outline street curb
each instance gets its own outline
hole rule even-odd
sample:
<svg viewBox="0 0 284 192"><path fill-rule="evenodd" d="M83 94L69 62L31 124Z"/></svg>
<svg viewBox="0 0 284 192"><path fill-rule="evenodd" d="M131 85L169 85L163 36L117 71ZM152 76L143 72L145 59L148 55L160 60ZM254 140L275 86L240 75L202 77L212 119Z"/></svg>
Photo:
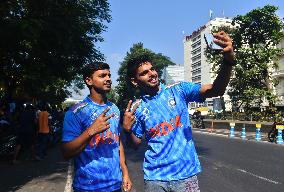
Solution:
<svg viewBox="0 0 284 192"><path fill-rule="evenodd" d="M67 174L67 178L65 187L64 192L71 192L74 190L72 190L73 174L73 164L71 160L69 160L69 162Z"/></svg>
<svg viewBox="0 0 284 192"><path fill-rule="evenodd" d="M270 142L266 140L264 140L268 138L263 135L261 136L262 140L258 141L255 140L255 137L252 136L255 135L255 133L250 132L250 136L247 137L252 137L251 139L249 138L243 139L239 136L236 136L231 138L229 137L229 133L225 133L229 131L227 130L223 130L223 132L215 133L217 132L210 132L210 129L201 129L203 130L196 128L192 128L192 131L195 132L203 134L212 135L220 136L222 137L226 137L230 139L236 139L246 141L258 143L264 143L274 145L280 146L284 147L284 145L280 145L275 143ZM236 133L236 135L241 135L240 133Z"/></svg>

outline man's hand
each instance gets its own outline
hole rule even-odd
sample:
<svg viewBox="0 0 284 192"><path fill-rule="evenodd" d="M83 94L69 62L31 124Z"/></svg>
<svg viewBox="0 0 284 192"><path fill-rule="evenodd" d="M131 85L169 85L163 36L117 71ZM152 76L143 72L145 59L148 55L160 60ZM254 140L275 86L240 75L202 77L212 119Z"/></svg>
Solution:
<svg viewBox="0 0 284 192"><path fill-rule="evenodd" d="M130 132L132 128L132 125L135 123L136 119L134 114L139 105L134 106L133 110L131 112L130 110L132 102L132 101L131 99L128 103L127 107L124 114L123 121L123 127L126 132Z"/></svg>
<svg viewBox="0 0 284 192"><path fill-rule="evenodd" d="M126 192L130 192L132 187L132 183L129 176L128 175L124 175L126 176L123 176L122 187L123 191Z"/></svg>
<svg viewBox="0 0 284 192"><path fill-rule="evenodd" d="M109 114L111 115L106 116L106 114L110 109L110 107L107 107L95 120L92 124L88 129L88 132L89 136L92 136L99 133L103 132L109 128L110 128L110 123L108 122L108 118L109 119L115 115L113 114Z"/></svg>
<svg viewBox="0 0 284 192"><path fill-rule="evenodd" d="M222 47L223 47L222 53L224 54L224 59L229 62L233 62L235 58L234 55L232 39L230 38L228 34L223 31L221 31L217 33L213 33L214 39L215 37L214 41L216 44Z"/></svg>

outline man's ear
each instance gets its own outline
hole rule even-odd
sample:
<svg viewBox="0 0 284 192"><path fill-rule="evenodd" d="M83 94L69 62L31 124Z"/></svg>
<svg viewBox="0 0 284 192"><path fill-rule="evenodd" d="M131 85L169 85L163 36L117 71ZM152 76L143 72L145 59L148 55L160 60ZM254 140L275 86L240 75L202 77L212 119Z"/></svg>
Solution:
<svg viewBox="0 0 284 192"><path fill-rule="evenodd" d="M92 84L92 79L90 77L86 77L85 79L85 83L89 86L93 85Z"/></svg>
<svg viewBox="0 0 284 192"><path fill-rule="evenodd" d="M131 80L131 82L134 87L138 87L138 84L135 78L132 77Z"/></svg>

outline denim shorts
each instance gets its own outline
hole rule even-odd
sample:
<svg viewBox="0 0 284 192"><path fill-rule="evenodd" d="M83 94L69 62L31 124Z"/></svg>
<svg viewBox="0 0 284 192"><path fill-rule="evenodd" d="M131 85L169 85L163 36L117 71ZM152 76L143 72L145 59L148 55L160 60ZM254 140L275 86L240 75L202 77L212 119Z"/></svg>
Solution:
<svg viewBox="0 0 284 192"><path fill-rule="evenodd" d="M145 192L200 192L199 186L198 183L198 179L196 175L193 176L186 179L170 181L155 181L145 180Z"/></svg>

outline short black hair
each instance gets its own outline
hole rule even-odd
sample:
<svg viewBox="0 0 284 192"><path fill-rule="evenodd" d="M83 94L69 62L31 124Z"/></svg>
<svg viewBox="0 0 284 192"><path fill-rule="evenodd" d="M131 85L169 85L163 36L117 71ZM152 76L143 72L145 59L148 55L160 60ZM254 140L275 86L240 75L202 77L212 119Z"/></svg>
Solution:
<svg viewBox="0 0 284 192"><path fill-rule="evenodd" d="M136 71L142 64L146 62L150 62L153 66L153 61L152 55L145 53L141 52L143 53L138 53L134 55L127 60L127 77L130 79L136 76Z"/></svg>
<svg viewBox="0 0 284 192"><path fill-rule="evenodd" d="M88 77L91 77L94 72L100 70L108 69L109 70L110 68L108 64L103 62L94 62L90 63L85 66L84 67L82 71L83 79L85 83L85 79Z"/></svg>

